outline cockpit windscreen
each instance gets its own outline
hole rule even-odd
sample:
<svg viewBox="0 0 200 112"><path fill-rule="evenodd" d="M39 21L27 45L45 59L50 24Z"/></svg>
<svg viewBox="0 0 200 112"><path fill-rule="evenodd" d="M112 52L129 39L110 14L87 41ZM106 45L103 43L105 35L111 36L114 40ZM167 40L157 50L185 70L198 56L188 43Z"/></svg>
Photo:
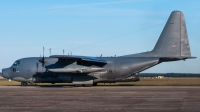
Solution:
<svg viewBox="0 0 200 112"><path fill-rule="evenodd" d="M13 65L14 66L20 66L20 61L15 61Z"/></svg>

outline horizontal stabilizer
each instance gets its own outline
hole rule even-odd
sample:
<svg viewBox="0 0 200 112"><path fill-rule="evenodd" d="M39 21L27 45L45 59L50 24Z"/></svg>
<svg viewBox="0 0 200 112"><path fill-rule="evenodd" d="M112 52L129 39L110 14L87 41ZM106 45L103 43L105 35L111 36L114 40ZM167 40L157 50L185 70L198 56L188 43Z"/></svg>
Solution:
<svg viewBox="0 0 200 112"><path fill-rule="evenodd" d="M191 59L195 59L197 57L159 57L161 62L173 61L182 60Z"/></svg>

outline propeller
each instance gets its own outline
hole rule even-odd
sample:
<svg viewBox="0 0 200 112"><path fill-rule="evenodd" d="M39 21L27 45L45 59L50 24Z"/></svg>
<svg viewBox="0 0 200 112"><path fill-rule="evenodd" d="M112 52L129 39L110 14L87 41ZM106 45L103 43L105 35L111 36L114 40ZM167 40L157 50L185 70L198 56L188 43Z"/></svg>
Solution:
<svg viewBox="0 0 200 112"><path fill-rule="evenodd" d="M43 46L43 57L38 61L42 63L42 74L43 72L43 68L45 65L44 52L45 48Z"/></svg>

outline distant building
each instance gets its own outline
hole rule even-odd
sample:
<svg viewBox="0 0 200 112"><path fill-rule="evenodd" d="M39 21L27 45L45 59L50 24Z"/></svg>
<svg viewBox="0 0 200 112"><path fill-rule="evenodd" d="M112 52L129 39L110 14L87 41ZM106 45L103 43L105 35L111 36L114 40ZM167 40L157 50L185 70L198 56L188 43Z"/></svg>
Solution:
<svg viewBox="0 0 200 112"><path fill-rule="evenodd" d="M164 78L164 76L159 76L156 78L160 79Z"/></svg>

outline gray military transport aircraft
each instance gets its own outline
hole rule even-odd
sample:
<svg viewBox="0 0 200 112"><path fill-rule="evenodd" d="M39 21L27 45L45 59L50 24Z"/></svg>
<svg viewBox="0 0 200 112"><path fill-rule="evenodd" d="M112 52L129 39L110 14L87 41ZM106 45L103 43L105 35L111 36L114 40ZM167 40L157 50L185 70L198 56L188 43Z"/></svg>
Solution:
<svg viewBox="0 0 200 112"><path fill-rule="evenodd" d="M11 67L2 70L2 75L4 78L11 79L16 81L20 81L22 86L26 86L30 83L72 83L75 85L94 86L98 83L111 83L120 82L137 81L139 80L138 73L154 66L163 62L167 62L174 61L190 59L195 57L191 57L190 49L189 44L185 21L183 13L180 11L173 11L170 16L156 44L153 50L149 52L144 52L136 54L133 54L116 57L92 57L86 56L64 55L52 55L48 57L37 57L23 58L16 61L14 63Z"/></svg>

